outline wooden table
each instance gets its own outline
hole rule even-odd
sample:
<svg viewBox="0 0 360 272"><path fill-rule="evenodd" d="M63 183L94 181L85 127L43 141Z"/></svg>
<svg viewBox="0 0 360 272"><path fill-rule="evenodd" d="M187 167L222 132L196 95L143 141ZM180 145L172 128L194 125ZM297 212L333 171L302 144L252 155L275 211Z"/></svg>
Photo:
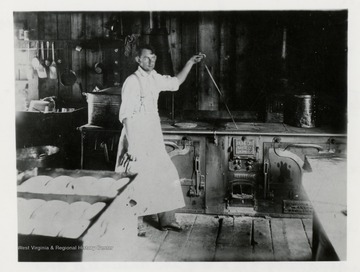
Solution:
<svg viewBox="0 0 360 272"><path fill-rule="evenodd" d="M308 197L312 204L314 210L313 231L313 256L314 260L346 260L346 255L347 235L346 231L347 223L347 167L345 156L329 155L322 155L318 156L308 156L307 159L312 169L312 172L305 172L303 176L303 186Z"/></svg>

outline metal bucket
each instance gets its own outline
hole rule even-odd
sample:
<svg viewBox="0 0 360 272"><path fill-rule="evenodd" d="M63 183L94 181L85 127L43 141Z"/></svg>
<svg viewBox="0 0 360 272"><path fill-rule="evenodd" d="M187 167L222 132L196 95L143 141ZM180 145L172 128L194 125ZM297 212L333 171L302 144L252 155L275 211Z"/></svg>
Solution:
<svg viewBox="0 0 360 272"><path fill-rule="evenodd" d="M312 128L318 126L317 119L317 106L316 99L315 95L302 94L298 95L289 96L285 104L284 122L290 125L303 128Z"/></svg>
<svg viewBox="0 0 360 272"><path fill-rule="evenodd" d="M87 98L88 108L88 124L98 126L109 128L116 128L120 126L119 117L119 111L121 103L121 94L115 94L99 92L93 93L86 93Z"/></svg>

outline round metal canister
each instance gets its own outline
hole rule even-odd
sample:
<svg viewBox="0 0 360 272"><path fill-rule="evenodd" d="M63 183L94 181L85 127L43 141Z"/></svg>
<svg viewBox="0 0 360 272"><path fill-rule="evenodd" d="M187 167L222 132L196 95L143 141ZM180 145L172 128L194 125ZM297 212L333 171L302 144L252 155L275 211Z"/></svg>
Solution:
<svg viewBox="0 0 360 272"><path fill-rule="evenodd" d="M317 115L316 95L301 94L299 95L293 95L288 98L286 102L284 116L284 122L290 125L303 128L312 128L317 126Z"/></svg>

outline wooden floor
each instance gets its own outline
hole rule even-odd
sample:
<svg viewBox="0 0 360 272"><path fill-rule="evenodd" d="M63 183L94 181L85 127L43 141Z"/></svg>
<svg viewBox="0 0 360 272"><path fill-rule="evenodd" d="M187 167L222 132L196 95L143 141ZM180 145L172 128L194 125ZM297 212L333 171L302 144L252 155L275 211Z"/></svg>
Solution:
<svg viewBox="0 0 360 272"><path fill-rule="evenodd" d="M128 261L152 261L156 262L165 261L311 261L312 219L244 217L238 216L233 217L227 216L198 215L194 214L179 214L176 215L179 222L184 226L184 230L179 233L171 231L159 231L157 228L157 222L150 218L145 218L147 229L147 233L146 237L138 237L138 246L135 254Z"/></svg>

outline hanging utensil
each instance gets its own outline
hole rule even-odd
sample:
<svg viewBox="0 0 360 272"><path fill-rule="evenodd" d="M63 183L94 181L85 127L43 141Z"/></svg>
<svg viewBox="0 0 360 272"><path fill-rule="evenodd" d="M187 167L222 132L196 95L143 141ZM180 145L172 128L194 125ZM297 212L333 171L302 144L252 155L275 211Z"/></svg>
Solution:
<svg viewBox="0 0 360 272"><path fill-rule="evenodd" d="M57 71L55 59L54 44L54 42L52 42L52 62L49 68L50 72L50 78L53 79L57 79Z"/></svg>
<svg viewBox="0 0 360 272"><path fill-rule="evenodd" d="M70 64L69 63L69 67L63 71L60 77L60 83L64 86L70 86L74 85L77 79L76 73L70 68ZM68 61L70 61L69 47L67 46Z"/></svg>
<svg viewBox="0 0 360 272"><path fill-rule="evenodd" d="M38 57L39 56L38 52L39 48L38 45L38 41L36 41L35 50L35 55L31 62L32 66L34 70L38 70L37 69L40 63Z"/></svg>
<svg viewBox="0 0 360 272"><path fill-rule="evenodd" d="M45 64L46 66L50 66L51 63L49 59L49 49L50 43L48 40L46 43L47 56L46 54Z"/></svg>
<svg viewBox="0 0 360 272"><path fill-rule="evenodd" d="M74 85L77 79L76 73L72 70L68 68L69 69L65 69L63 73L61 74L60 81L63 86L70 86Z"/></svg>
<svg viewBox="0 0 360 272"><path fill-rule="evenodd" d="M28 63L26 69L26 75L28 80L32 80L34 77L34 70L32 68L30 57L30 41L28 44L27 51Z"/></svg>
<svg viewBox="0 0 360 272"><path fill-rule="evenodd" d="M102 74L104 70L104 66L102 62L102 54L100 42L98 43L99 49L99 58L97 63L95 63L94 68L95 73L100 74Z"/></svg>
<svg viewBox="0 0 360 272"><path fill-rule="evenodd" d="M42 41L41 44L41 58L39 64L37 68L38 77L41 78L47 78L47 73L45 67L43 66L44 56L44 46Z"/></svg>

